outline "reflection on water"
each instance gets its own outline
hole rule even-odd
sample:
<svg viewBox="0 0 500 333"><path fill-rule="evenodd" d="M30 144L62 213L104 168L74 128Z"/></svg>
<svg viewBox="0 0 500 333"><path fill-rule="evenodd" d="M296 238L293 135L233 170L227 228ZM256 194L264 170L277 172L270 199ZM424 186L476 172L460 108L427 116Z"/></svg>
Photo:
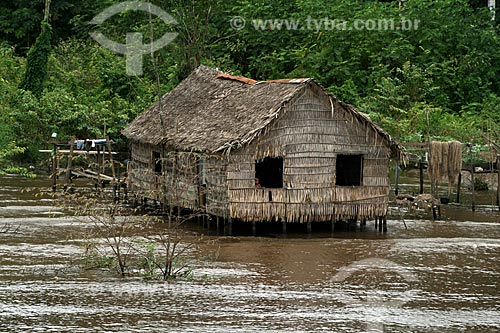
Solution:
<svg viewBox="0 0 500 333"><path fill-rule="evenodd" d="M389 233L385 236L378 236L371 223L365 231L344 232L334 236L318 234L311 238L295 238L239 237L221 243L220 255L215 262L198 262L193 280L170 283L144 281L138 278L121 279L102 271L83 271L70 263L77 261L82 250L80 242L71 237L83 224L61 214L53 214L50 198L39 199L20 191L26 186L47 186L43 180L26 180L15 177L2 177L0 181L0 228L6 225L15 226L17 231L0 233L0 332L329 332L363 332L369 330L391 332L491 332L500 330L500 292L500 223L497 216L480 212L465 221L454 219L433 222L426 220L405 220L408 229L399 221L389 221ZM398 272L365 266L351 272L343 282L331 281L345 267L368 258L378 258L390 261L403 267L416 277L416 281L409 281ZM451 208L455 214L461 214L457 208Z"/></svg>

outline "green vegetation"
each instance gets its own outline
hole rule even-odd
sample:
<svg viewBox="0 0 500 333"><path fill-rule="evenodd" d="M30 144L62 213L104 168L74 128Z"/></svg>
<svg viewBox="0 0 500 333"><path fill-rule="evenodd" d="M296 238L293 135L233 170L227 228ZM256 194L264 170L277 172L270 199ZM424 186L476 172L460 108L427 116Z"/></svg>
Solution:
<svg viewBox="0 0 500 333"><path fill-rule="evenodd" d="M30 91L38 97L43 91L43 85L47 77L47 65L51 50L51 41L52 29L50 25L47 21L42 21L41 28L41 32L33 46L28 53L26 61L26 67L25 74L20 85L20 89L27 91Z"/></svg>
<svg viewBox="0 0 500 333"><path fill-rule="evenodd" d="M52 0L50 14L51 33L47 23L43 22L44 0L0 3L0 170L24 162L35 163L39 157L36 152L56 131L60 140L75 135L80 138L103 136L104 124L110 136L125 150L127 144L120 132L136 115L153 103L157 95L156 72L159 76L162 94L176 85L201 63L260 80L290 77L313 77L339 98L355 105L400 141L413 141L430 136L437 139L455 139L465 142L481 143L486 135L498 142L500 115L500 45L498 19L494 21L484 1L448 0L407 0L401 8L398 1L326 0L241 0L235 1L213 0L157 0L151 1L173 16L179 24L169 27L153 16L150 27L148 13L132 11L113 16L98 28L87 24L95 15L119 0L92 1ZM87 34L91 31L100 31L115 41L124 42L126 33L133 30L143 33L145 43L158 38L166 31L177 31L179 35L170 45L154 53L156 69L150 56L144 56L144 77L126 76L124 57L101 47ZM393 20L396 29L381 30L352 29L355 20L374 20L379 19ZM52 45L45 73L30 72L30 59L37 54L41 43L43 54L49 54L48 44ZM235 15L247 20L244 28L234 30L229 23ZM341 23L336 30L325 26L325 18ZM419 23L417 29L403 29L403 21ZM299 24L298 29L285 29L292 19ZM290 21L263 22L260 29L256 20L269 20L286 19ZM322 19L322 28L315 29ZM46 42L51 34L51 43Z"/></svg>

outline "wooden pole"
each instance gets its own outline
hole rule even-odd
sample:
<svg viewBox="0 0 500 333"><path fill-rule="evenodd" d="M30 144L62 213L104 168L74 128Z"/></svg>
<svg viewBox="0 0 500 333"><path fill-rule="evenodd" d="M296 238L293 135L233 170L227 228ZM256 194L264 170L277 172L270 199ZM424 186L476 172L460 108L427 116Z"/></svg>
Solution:
<svg viewBox="0 0 500 333"><path fill-rule="evenodd" d="M116 175L115 171L114 162L112 154L111 143L109 137L110 136L106 136L106 144L108 151L109 159L111 166L112 175L113 179L112 184L114 185L116 181Z"/></svg>
<svg viewBox="0 0 500 333"><path fill-rule="evenodd" d="M429 113L429 109L430 108L426 107L426 114L427 134L427 143L428 145L427 150L427 154L428 168L429 166L430 161L432 161L431 150L431 145L430 126ZM433 179L430 179L431 187L431 193L434 197L435 193L436 195L435 190L434 183ZM421 190L421 194L423 194L423 170L422 168Z"/></svg>
<svg viewBox="0 0 500 333"><path fill-rule="evenodd" d="M378 229L379 227L378 231L381 232L382 232L383 228L383 218L381 215L379 218Z"/></svg>
<svg viewBox="0 0 500 333"><path fill-rule="evenodd" d="M252 221L252 235L255 236L256 236L256 222L254 221Z"/></svg>
<svg viewBox="0 0 500 333"><path fill-rule="evenodd" d="M57 147L55 142L53 142L52 157L52 191L55 192L57 187L57 172L56 167L57 169Z"/></svg>
<svg viewBox="0 0 500 333"><path fill-rule="evenodd" d="M457 190L456 203L460 203L460 194L462 178L461 171L458 176L457 186Z"/></svg>
<svg viewBox="0 0 500 333"><path fill-rule="evenodd" d="M387 231L387 216L384 216L383 219L383 232L386 233Z"/></svg>
<svg viewBox="0 0 500 333"><path fill-rule="evenodd" d="M286 221L283 221L282 224L282 232L285 236L287 233L287 225Z"/></svg>
<svg viewBox="0 0 500 333"><path fill-rule="evenodd" d="M397 159L395 162L395 195L397 196L399 191L398 187L399 179L399 164Z"/></svg>
<svg viewBox="0 0 500 333"><path fill-rule="evenodd" d="M307 223L307 233L310 234L311 234L312 230L312 223L313 222L309 221Z"/></svg>
<svg viewBox="0 0 500 333"><path fill-rule="evenodd" d="M68 157L68 159L65 177L65 190L71 181L72 165L73 154L75 142L75 137L72 137L72 138L70 142L70 153Z"/></svg>
<svg viewBox="0 0 500 333"><path fill-rule="evenodd" d="M424 192L424 180L423 165L422 156L419 161L419 183L420 185L419 194L423 194Z"/></svg>
<svg viewBox="0 0 500 333"><path fill-rule="evenodd" d="M102 187L101 180L101 163L102 159L101 158L100 149L99 145L96 145L97 153L97 189L101 188Z"/></svg>
<svg viewBox="0 0 500 333"><path fill-rule="evenodd" d="M224 220L224 235L227 236L232 236L232 221L230 217L228 217L228 218Z"/></svg>
<svg viewBox="0 0 500 333"><path fill-rule="evenodd" d="M497 201L497 206L499 206L499 211L500 209L500 155L497 155L496 159L497 173L497 198L496 203Z"/></svg>
<svg viewBox="0 0 500 333"><path fill-rule="evenodd" d="M475 179L474 166L472 158L472 145L469 145L469 158L470 164L471 180L472 186L471 184L472 194L472 211L475 211Z"/></svg>

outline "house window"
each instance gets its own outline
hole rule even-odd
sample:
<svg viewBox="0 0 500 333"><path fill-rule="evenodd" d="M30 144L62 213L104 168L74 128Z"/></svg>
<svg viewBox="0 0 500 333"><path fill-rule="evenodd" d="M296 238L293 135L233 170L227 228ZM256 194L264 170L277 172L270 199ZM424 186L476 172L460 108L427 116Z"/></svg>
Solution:
<svg viewBox="0 0 500 333"><path fill-rule="evenodd" d="M361 155L337 155L336 164L336 186L362 186L363 155Z"/></svg>
<svg viewBox="0 0 500 333"><path fill-rule="evenodd" d="M158 152L153 151L152 155L153 165L153 171L160 174L162 173L162 169L161 154Z"/></svg>
<svg viewBox="0 0 500 333"><path fill-rule="evenodd" d="M255 187L276 188L283 188L283 158L279 157L275 158L267 157L262 160L256 161L255 166Z"/></svg>

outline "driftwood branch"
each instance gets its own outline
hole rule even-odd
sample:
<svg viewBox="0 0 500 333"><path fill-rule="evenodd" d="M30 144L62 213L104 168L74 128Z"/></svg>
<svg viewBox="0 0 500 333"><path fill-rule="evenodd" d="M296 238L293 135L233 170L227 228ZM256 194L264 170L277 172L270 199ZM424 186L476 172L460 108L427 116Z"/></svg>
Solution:
<svg viewBox="0 0 500 333"><path fill-rule="evenodd" d="M15 226L11 224L7 223L0 227L0 234L15 234L19 232L20 226L20 225Z"/></svg>

